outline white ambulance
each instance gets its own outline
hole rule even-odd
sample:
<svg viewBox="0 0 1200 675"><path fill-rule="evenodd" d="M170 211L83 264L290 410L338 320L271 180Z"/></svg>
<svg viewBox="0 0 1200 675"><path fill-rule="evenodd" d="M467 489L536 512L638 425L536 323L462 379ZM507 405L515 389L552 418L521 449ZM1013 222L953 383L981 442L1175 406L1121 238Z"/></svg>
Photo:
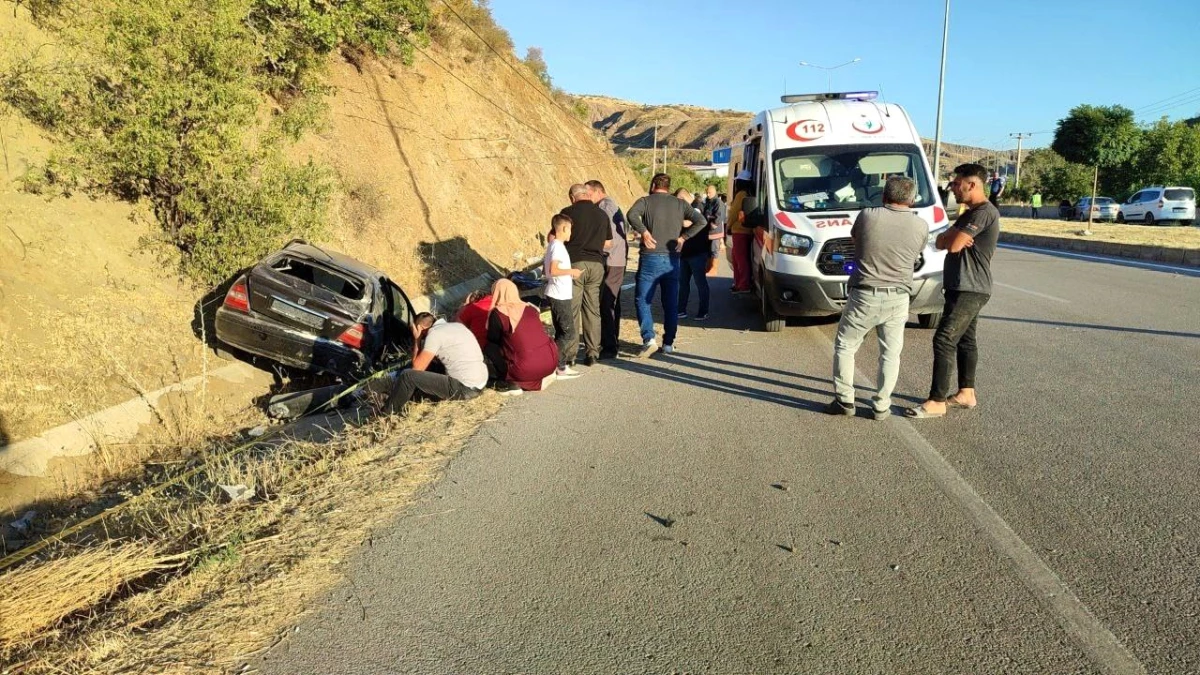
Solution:
<svg viewBox="0 0 1200 675"><path fill-rule="evenodd" d="M754 184L752 201L762 211L752 250L752 276L767 331L781 331L787 317L840 314L846 302L848 277L855 268L850 230L860 209L881 205L885 178L901 174L916 181L917 197L912 209L929 225L930 234L923 254L916 265L911 309L923 327L935 327L943 308L942 275L945 252L936 250L932 242L949 223L917 132L904 109L895 104L877 103L875 91L783 96L785 106L758 113L731 155L729 177L748 171Z"/></svg>

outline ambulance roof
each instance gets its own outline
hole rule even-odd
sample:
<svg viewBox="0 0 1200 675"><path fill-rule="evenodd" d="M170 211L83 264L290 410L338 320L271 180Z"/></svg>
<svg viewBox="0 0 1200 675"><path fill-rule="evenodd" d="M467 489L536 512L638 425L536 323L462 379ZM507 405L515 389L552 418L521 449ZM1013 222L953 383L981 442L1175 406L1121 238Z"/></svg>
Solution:
<svg viewBox="0 0 1200 675"><path fill-rule="evenodd" d="M783 97L789 104L759 113L750 125L747 136L751 138L768 132L775 149L844 144L888 144L901 143L919 145L920 141L904 109L900 105L874 102L874 92L850 92L846 93L797 95Z"/></svg>

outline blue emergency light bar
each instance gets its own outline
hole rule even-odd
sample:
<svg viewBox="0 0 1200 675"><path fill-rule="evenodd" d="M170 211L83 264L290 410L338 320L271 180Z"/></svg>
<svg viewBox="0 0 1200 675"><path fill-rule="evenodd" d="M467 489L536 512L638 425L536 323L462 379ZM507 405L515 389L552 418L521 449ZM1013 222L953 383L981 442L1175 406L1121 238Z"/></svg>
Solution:
<svg viewBox="0 0 1200 675"><path fill-rule="evenodd" d="M861 91L859 92L841 92L787 95L781 97L781 102L791 104L805 102L815 102L837 100L870 101L878 99L878 91Z"/></svg>

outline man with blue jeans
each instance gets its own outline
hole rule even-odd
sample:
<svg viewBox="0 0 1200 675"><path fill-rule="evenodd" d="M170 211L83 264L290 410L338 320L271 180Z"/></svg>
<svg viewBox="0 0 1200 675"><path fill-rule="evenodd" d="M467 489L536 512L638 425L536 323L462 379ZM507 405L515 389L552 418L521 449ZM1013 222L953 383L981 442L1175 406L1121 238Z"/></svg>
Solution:
<svg viewBox="0 0 1200 675"><path fill-rule="evenodd" d="M698 311L694 318L698 321L704 321L708 319L710 291L706 274L711 256L710 235L712 228L703 212L693 206L692 222L705 223L696 227L702 227L701 233L685 241L680 250L679 291L677 319L684 319L688 317L687 311L692 283L696 285L699 297ZM687 203L692 201L692 194L684 188L680 188L674 193L677 198Z"/></svg>
<svg viewBox="0 0 1200 675"><path fill-rule="evenodd" d="M851 231L855 249L854 268L848 283L848 299L842 313L835 342L834 367L835 398L825 409L826 413L837 415L854 415L855 355L869 330L876 330L880 352L876 394L873 398L873 417L880 421L890 415L891 395L897 381L915 267L929 234L928 225L911 210L916 194L916 183L911 179L894 175L886 180L883 197L884 206L864 209L858 216Z"/></svg>
<svg viewBox="0 0 1200 675"><path fill-rule="evenodd" d="M626 214L627 223L640 238L641 243L638 270L636 276L636 306L643 346L637 357L646 358L658 350L650 305L656 290L660 291L664 318L663 353L673 353L678 320L677 316L679 284L680 250L686 241L702 233L704 222L690 205L670 194L670 176L661 172L652 178L649 195L638 199Z"/></svg>

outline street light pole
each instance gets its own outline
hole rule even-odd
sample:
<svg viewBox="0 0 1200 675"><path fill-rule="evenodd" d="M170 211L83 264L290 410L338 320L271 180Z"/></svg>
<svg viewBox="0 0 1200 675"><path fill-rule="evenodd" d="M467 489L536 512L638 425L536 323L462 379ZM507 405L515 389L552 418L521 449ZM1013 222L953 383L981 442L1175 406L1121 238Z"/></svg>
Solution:
<svg viewBox="0 0 1200 675"><path fill-rule="evenodd" d="M947 55L949 21L950 11L950 0L946 0L939 83L934 150L934 180L940 182L940 151L942 131L942 121Z"/></svg>
<svg viewBox="0 0 1200 675"><path fill-rule="evenodd" d="M831 67L822 66L803 61L798 64L801 66L810 67L827 71L827 89L826 93L832 93L832 71L861 61L861 58L856 57L850 61Z"/></svg>

